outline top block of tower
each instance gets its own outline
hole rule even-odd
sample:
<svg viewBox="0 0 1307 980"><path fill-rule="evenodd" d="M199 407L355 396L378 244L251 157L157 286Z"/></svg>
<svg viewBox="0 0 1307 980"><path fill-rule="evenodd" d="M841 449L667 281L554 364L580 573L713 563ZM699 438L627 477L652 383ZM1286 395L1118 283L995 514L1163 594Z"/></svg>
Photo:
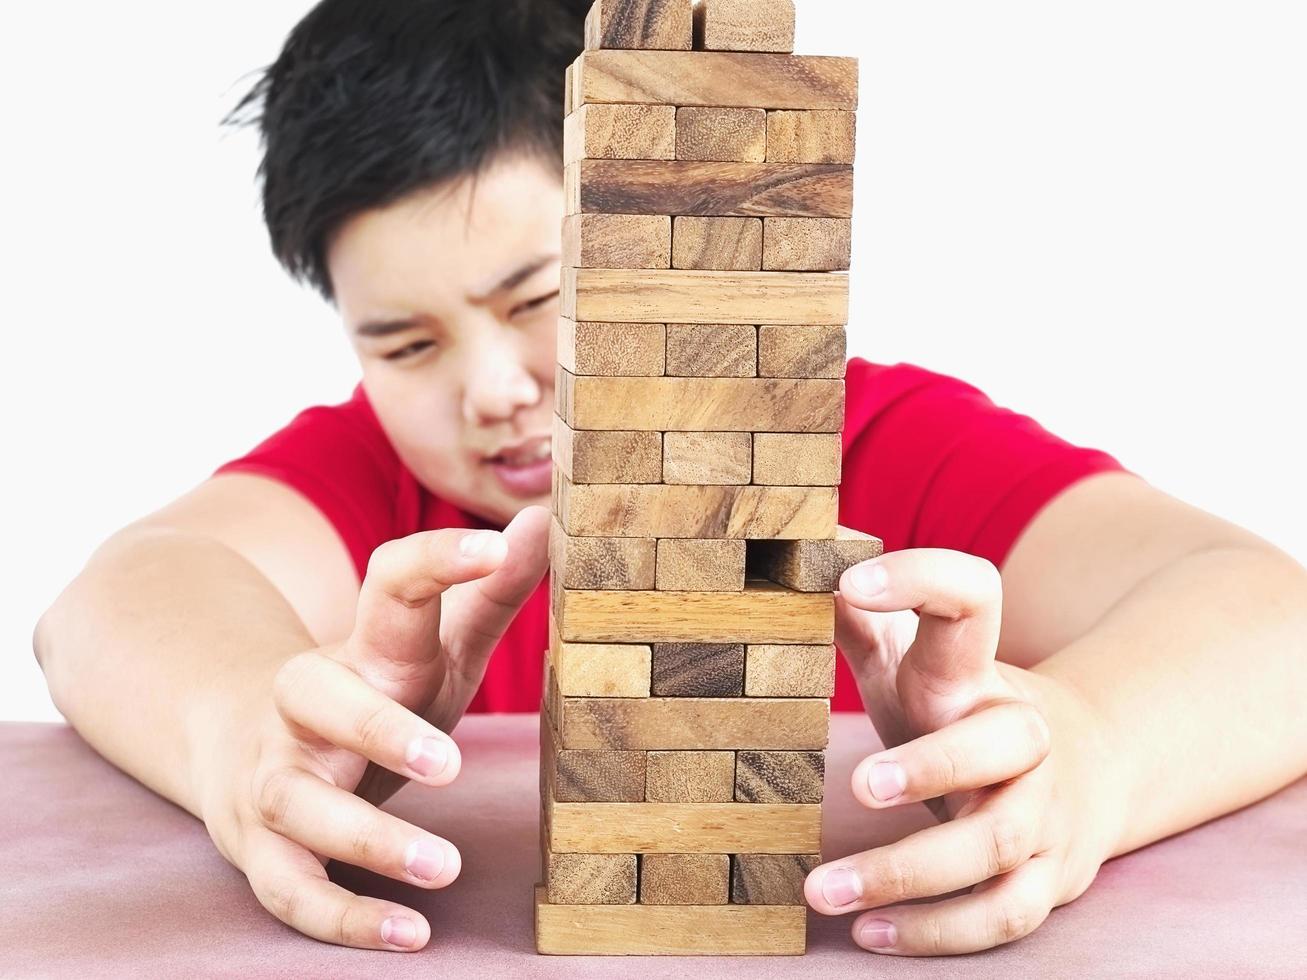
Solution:
<svg viewBox="0 0 1307 980"><path fill-rule="evenodd" d="M693 24L691 0L596 0L585 19L584 38L586 50L615 49L689 50L692 46Z"/></svg>

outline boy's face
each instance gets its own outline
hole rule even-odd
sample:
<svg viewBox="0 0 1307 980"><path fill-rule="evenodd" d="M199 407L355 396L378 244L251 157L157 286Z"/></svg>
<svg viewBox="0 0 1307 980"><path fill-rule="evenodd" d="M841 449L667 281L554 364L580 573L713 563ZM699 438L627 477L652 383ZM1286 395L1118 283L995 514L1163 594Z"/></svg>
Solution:
<svg viewBox="0 0 1307 980"><path fill-rule="evenodd" d="M326 258L338 306L362 367L364 388L401 460L425 487L465 509L503 523L528 504L548 504L551 478L550 437L553 407L563 194L558 172L531 157L504 158L473 178L405 198L393 205L357 215L343 225L331 242Z"/></svg>

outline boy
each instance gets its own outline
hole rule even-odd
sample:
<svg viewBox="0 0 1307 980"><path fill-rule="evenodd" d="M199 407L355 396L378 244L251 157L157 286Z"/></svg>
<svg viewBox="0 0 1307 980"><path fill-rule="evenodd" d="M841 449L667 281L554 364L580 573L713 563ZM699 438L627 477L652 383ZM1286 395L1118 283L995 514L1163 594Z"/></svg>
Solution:
<svg viewBox="0 0 1307 980"><path fill-rule="evenodd" d="M311 937L360 947L414 951L428 942L432 925L406 906L350 894L327 878L326 859L343 860L427 889L449 885L461 870L456 845L377 809L406 778L443 786L459 774L458 746L448 735L466 710L535 710L545 629L550 430L557 308L562 70L577 54L587 0L325 0L302 21L250 99L262 107L265 213L277 258L337 305L361 365L362 385L346 405L312 409L189 494L113 536L39 622L34 645L59 708L104 756L198 817L268 910ZM1103 860L1263 797L1307 770L1307 732L1295 716L1307 687L1307 572L1257 537L1156 491L1105 454L1070 446L958 381L905 365L886 367L850 361L841 521L884 537L888 553L845 574L836 603L842 664L834 707L865 707L889 746L856 769L851 791L868 808L937 799L947 821L891 845L821 865L808 877L807 898L823 914L857 911L852 937L861 948L894 954L963 953L1019 938L1088 887ZM910 903L975 886L959 898Z"/></svg>

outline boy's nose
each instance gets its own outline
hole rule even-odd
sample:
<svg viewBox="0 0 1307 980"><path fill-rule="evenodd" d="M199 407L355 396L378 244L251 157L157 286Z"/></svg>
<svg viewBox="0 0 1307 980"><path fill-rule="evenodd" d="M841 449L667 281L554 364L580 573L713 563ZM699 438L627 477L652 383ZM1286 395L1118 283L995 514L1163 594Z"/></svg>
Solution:
<svg viewBox="0 0 1307 980"><path fill-rule="evenodd" d="M527 368L516 358L501 353L496 356L477 358L474 363L468 365L464 396L464 412L466 421L473 424L509 420L520 408L536 406L542 395L542 386Z"/></svg>

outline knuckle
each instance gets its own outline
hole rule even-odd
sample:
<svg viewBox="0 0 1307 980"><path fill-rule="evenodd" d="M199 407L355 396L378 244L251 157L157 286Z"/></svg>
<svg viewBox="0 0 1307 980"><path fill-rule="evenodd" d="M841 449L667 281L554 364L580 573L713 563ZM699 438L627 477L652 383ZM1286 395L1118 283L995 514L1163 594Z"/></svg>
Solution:
<svg viewBox="0 0 1307 980"><path fill-rule="evenodd" d="M254 788L254 800L256 809L260 819L268 828L278 830L286 826L288 814L293 804L297 779L294 771L285 767L274 769L256 778Z"/></svg>
<svg viewBox="0 0 1307 980"><path fill-rule="evenodd" d="M354 945L352 931L350 927L350 903L341 903L332 926L328 935L329 940L338 945L347 946Z"/></svg>
<svg viewBox="0 0 1307 980"><path fill-rule="evenodd" d="M933 781L932 789L957 787L961 785L964 775L969 767L963 751L959 746L943 741L932 754L928 767L927 777ZM932 795L942 795L943 789L932 793Z"/></svg>
<svg viewBox="0 0 1307 980"><path fill-rule="evenodd" d="M1045 918L1035 907L1009 900L996 905L991 914L990 937L997 944L1009 943L1029 935Z"/></svg>
<svg viewBox="0 0 1307 980"><path fill-rule="evenodd" d="M1026 823L1007 815L1000 814L993 817L988 824L985 833L985 837L990 876L1005 873L1019 867L1028 856Z"/></svg>
<svg viewBox="0 0 1307 980"><path fill-rule="evenodd" d="M944 927L940 917L934 914L926 914L920 921L917 928L916 942L919 946L921 954L934 956L948 954L950 950Z"/></svg>
<svg viewBox="0 0 1307 980"><path fill-rule="evenodd" d="M915 897L915 889L917 878L916 870L910 861L905 860L902 855L890 854L883 857L880 867L870 879L876 882L885 895L894 901L905 898Z"/></svg>
<svg viewBox="0 0 1307 980"><path fill-rule="evenodd" d="M377 820L366 819L358 822L351 833L350 852L361 867L376 868L388 854L386 847L387 837Z"/></svg>
<svg viewBox="0 0 1307 980"><path fill-rule="evenodd" d="M281 875L275 875L264 879L251 879L251 885L257 899L263 907L280 920L292 925L298 920L304 901L302 890L293 880Z"/></svg>
<svg viewBox="0 0 1307 980"><path fill-rule="evenodd" d="M1044 760L1051 750L1051 731L1041 711L1029 702L1017 702L1026 739L1035 760L1035 765Z"/></svg>
<svg viewBox="0 0 1307 980"><path fill-rule="evenodd" d="M294 656L282 664L274 676L273 681L274 700L280 707L290 702L295 693L301 690L314 666L315 652L309 651Z"/></svg>
<svg viewBox="0 0 1307 980"><path fill-rule="evenodd" d="M353 735L366 754L388 746L391 740L390 707L389 703L382 703L371 707L355 716L352 726Z"/></svg>

